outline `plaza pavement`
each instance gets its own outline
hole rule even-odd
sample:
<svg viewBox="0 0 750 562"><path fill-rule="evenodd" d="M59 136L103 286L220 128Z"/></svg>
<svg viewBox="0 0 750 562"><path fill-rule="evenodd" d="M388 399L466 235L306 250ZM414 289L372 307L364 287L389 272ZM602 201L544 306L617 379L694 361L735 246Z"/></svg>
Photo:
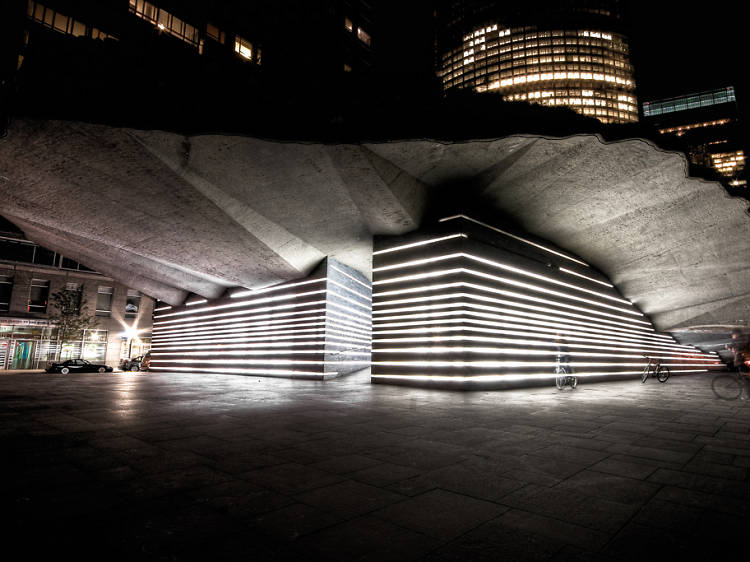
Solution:
<svg viewBox="0 0 750 562"><path fill-rule="evenodd" d="M713 397L709 374L674 376L666 383L631 381L579 385L578 390L557 391L554 387L492 392L457 392L370 385L367 371L339 380L318 382L218 375L135 373L57 375L34 373L0 375L0 443L2 459L3 552L20 552L4 560L76 559L81 560L375 560L704 560L736 559L734 547L747 551L750 522L750 401L723 402Z"/></svg>

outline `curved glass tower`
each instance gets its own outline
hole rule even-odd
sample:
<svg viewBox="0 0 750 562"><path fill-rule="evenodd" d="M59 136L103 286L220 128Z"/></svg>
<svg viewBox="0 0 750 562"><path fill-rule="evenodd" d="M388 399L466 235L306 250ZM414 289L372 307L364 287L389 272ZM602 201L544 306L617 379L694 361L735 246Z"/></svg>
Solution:
<svg viewBox="0 0 750 562"><path fill-rule="evenodd" d="M618 0L587 0L527 1L521 6L491 0L446 0L438 3L437 24L438 73L444 90L455 88L471 88L478 92L499 92L506 101L525 101L552 106L567 106L582 114L594 117L605 123L630 123L639 120L632 65L629 59L629 43L624 31L622 2Z"/></svg>

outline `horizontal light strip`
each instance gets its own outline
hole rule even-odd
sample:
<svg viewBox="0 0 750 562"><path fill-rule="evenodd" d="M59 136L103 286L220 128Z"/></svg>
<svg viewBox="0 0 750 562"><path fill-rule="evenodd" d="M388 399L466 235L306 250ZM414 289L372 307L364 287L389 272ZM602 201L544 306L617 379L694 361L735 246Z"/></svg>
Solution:
<svg viewBox="0 0 750 562"><path fill-rule="evenodd" d="M466 234L459 233L441 237L397 246L373 252L373 255L379 255L392 252L404 250L431 244L460 237L467 238Z"/></svg>
<svg viewBox="0 0 750 562"><path fill-rule="evenodd" d="M156 308L155 307L154 312L165 310L169 310L173 307L171 306L164 306L162 307Z"/></svg>
<svg viewBox="0 0 750 562"><path fill-rule="evenodd" d="M475 347L457 346L453 347L439 346L423 346L408 348L385 348L373 349L373 353L387 353L401 355L415 354L426 355L455 354L505 355L546 356L562 354L558 351L553 349L536 349L489 347ZM563 354L571 360L569 364L575 364L575 359L590 357L607 358L638 359L642 358L642 354L638 353L622 354L613 353L579 352L570 351ZM715 364L716 360L708 358L673 357L660 355L651 355L652 359L679 361L686 358L691 361L709 362Z"/></svg>
<svg viewBox="0 0 750 562"><path fill-rule="evenodd" d="M379 272L402 269L453 259L465 259L472 260L499 269L546 282L580 291L610 300L626 304L632 306L631 302L625 299L589 289L562 281L548 276L542 275L520 268L512 266L477 256L473 254L464 252L454 252L456 253L446 254L374 268L373 272Z"/></svg>
<svg viewBox="0 0 750 562"><path fill-rule="evenodd" d="M458 335L454 336L413 337L373 339L373 343L394 343L443 342L474 342L510 345L527 345L541 347L555 347L557 343L554 336L550 335L548 341L523 339L485 337L479 336ZM653 353L664 348L658 346L643 346L634 348L590 345L575 343L575 338L565 338L565 346L574 349L589 349L617 351L641 354L646 353ZM702 352L692 353L686 350L676 351L663 350L662 353L670 353L674 355L697 355L708 356Z"/></svg>
<svg viewBox="0 0 750 562"><path fill-rule="evenodd" d="M333 285L342 289L368 302L368 304L372 300L370 295L363 294L349 287L334 280L328 280L329 285ZM329 295L336 295L336 293L329 290Z"/></svg>
<svg viewBox="0 0 750 562"><path fill-rule="evenodd" d="M328 267L336 271L342 275L348 278L364 287L369 291L371 291L371 285L358 279L354 276L341 269L330 263L329 262ZM331 280L329 276L329 281Z"/></svg>
<svg viewBox="0 0 750 562"><path fill-rule="evenodd" d="M562 267L557 268L562 272L582 278L586 279L593 282L609 287L614 288L614 285L593 278L573 271Z"/></svg>
<svg viewBox="0 0 750 562"><path fill-rule="evenodd" d="M292 365L296 364L305 365L322 365L326 362L315 360L270 359L264 360L240 359L203 359L199 360L191 359L176 359L164 360L153 358L150 363L208 364L246 364L269 365ZM369 365L371 361L355 361L337 362L337 364L351 364L355 365L362 364Z"/></svg>
<svg viewBox="0 0 750 562"><path fill-rule="evenodd" d="M317 295L325 293L325 289L320 290L261 298L250 301L243 301L208 307L187 311L183 311L162 315L157 318L161 318L179 316L186 314L194 314L230 308L238 308L246 305L249 307L244 311L238 311L207 315L194 316L162 321L154 321L154 325L164 325L179 322L202 320L245 313L252 309L252 306L284 300L299 299L303 297ZM263 307L256 310L271 310L275 308L282 308L286 306L300 306L308 303L302 303L294 305L279 305L268 307Z"/></svg>
<svg viewBox="0 0 750 562"><path fill-rule="evenodd" d="M200 304L203 304L209 301L206 299L200 299L202 300L198 300L190 302L185 302L184 305L187 306L192 306Z"/></svg>
<svg viewBox="0 0 750 562"><path fill-rule="evenodd" d="M325 325L325 318L321 316L317 318L319 322L311 322L305 318L292 321L285 320L268 322L261 322L242 324L239 326L245 326L250 325L255 327L247 328L247 330L255 332L259 335L263 333L275 333L279 330L284 329L288 329L304 327L319 326ZM194 328L184 330L176 330L164 335L175 336L179 334L173 332L181 333L186 335L204 333L217 333L220 331L213 332L204 328L200 329ZM263 330L270 330L266 332Z"/></svg>
<svg viewBox="0 0 750 562"><path fill-rule="evenodd" d="M640 326L631 324L628 318L628 323L581 314L532 305L509 300L462 292L460 293L440 293L406 299L398 299L375 304L380 307L373 311L373 322L380 322L396 313L406 314L462 307L493 311L497 313L540 317L557 320L565 320L569 317L589 321L590 325L600 327L606 323L607 327L622 326L618 330L632 332L653 333L653 329L649 326ZM382 309L381 306L390 306L400 304L420 303L419 302L434 303L414 306ZM505 305L499 307L469 301L479 301L496 305ZM547 314L528 313L528 309Z"/></svg>
<svg viewBox="0 0 750 562"><path fill-rule="evenodd" d="M452 382L492 382L511 381L534 380L554 380L556 374L544 373L530 373L528 374L478 375L469 376L459 375L406 375L384 374L372 374L370 378L377 379L387 379L407 381L420 381L427 382L431 381ZM599 377L623 375L640 375L642 371L639 370L635 371L601 372L575 373L574 376L583 378L590 377ZM706 369L675 370L669 369L673 373L706 372Z"/></svg>
<svg viewBox="0 0 750 562"><path fill-rule="evenodd" d="M327 297L326 301L330 303L332 299L340 299L346 302L354 305L366 311L366 316L371 309L371 305L370 300L365 304L343 295L328 291Z"/></svg>
<svg viewBox="0 0 750 562"><path fill-rule="evenodd" d="M493 314L462 309L452 311L404 316L402 321L377 322L374 327L374 334L379 335L386 333L399 333L392 328L405 328L417 326L426 331L445 324L455 324L461 322L501 328L522 329L547 332L551 329L569 335L573 330L581 335L587 335L607 339L624 338L631 341L639 341L660 344L670 340L661 340L649 333L627 332L616 329L598 328L575 321L548 320L542 315L530 315L527 319L521 316ZM535 319L540 316L542 320Z"/></svg>
<svg viewBox="0 0 750 562"><path fill-rule="evenodd" d="M389 291L381 296L388 296L402 294L428 293L427 296L414 297L416 301L432 299L430 293L436 291L455 288L470 289L516 299L519 301L500 299L495 300L491 297L463 292L459 293L462 297L489 302L496 302L500 304L555 314L625 326L634 329L640 329L654 331L648 323L635 319L578 306L535 297L528 297L518 293L465 282L456 282L447 284L421 286L414 290ZM380 308L405 301L400 299L386 301L375 300L373 314L380 314ZM580 311L578 313L568 312L546 306L541 306L532 305L522 302L524 299L541 304L554 306L570 310ZM591 317L591 314L615 319L611 320ZM633 325L634 323L645 325L641 326Z"/></svg>
<svg viewBox="0 0 750 562"><path fill-rule="evenodd" d="M644 316L638 311L626 309L570 294L557 291L536 285L493 275L463 267L447 269L374 281L373 285L381 285L429 279L463 273L504 284L526 289L544 294L594 305L627 314L637 316ZM531 301L535 298L523 295Z"/></svg>
<svg viewBox="0 0 750 562"><path fill-rule="evenodd" d="M588 267L588 264L582 261L542 245L531 241L527 239L510 233L472 218L464 215L457 215L443 218L438 222L445 222L456 219L461 218L469 221L499 233L537 248L587 267Z"/></svg>
<svg viewBox="0 0 750 562"><path fill-rule="evenodd" d="M494 368L542 367L548 367L554 369L557 365L556 361L499 361L486 360L464 361L457 360L453 361L447 360L416 361L396 360L389 361L373 361L372 365L393 366L455 368L477 368L481 369ZM636 362L598 363L599 362L584 363L572 361L566 364L575 369L590 367L634 367L639 366L642 368L647 365L647 361ZM703 366L700 364L680 363L679 366L688 366L692 367Z"/></svg>
<svg viewBox="0 0 750 562"><path fill-rule="evenodd" d="M325 374L338 374L335 372L331 373L316 371L285 370L283 369L239 369L235 368L219 369L202 368L180 367L163 367L150 365L150 370L177 371L185 372L194 371L218 374L243 374L250 375L273 376L313 375L318 376Z"/></svg>
<svg viewBox="0 0 750 562"><path fill-rule="evenodd" d="M250 311L235 311L231 313L221 314L219 319L201 321L197 320L187 319L166 325L161 325L154 328L154 330L164 330L181 329L193 326L219 326L223 324L234 323L241 321L258 321L262 319L274 319L287 318L293 316L299 316L325 312L325 308L304 309L292 312L278 312L298 308L316 306L320 307L325 304L325 301L312 301L303 303L281 305L274 307L267 307ZM216 318L214 315L210 318Z"/></svg>
<svg viewBox="0 0 750 562"><path fill-rule="evenodd" d="M318 277L320 278L308 279L300 282L284 283L263 288L237 292L230 296L232 298L241 298L277 291L314 283L327 281L325 277Z"/></svg>
<svg viewBox="0 0 750 562"><path fill-rule="evenodd" d="M542 312L607 323L626 327L633 330L640 330L655 331L648 323L637 319L629 318L583 307L534 297L526 297L518 293L493 288L464 282L456 282L452 284L420 286L422 295L427 292L427 296L411 297L413 302L436 300L435 291L458 288L465 289L472 289L506 297L519 299L519 301L497 299L488 296L464 292L449 294L454 297L458 296L498 304ZM388 301L374 301L373 315L386 314L387 310L381 311L382 307L408 302L399 298ZM524 298L537 303L578 311L577 314L543 306L542 307L521 302ZM597 317L602 316L615 319L609 320ZM417 291L409 291L409 294L413 294ZM392 294L398 292L390 292L388 296ZM591 314L597 316L592 318Z"/></svg>
<svg viewBox="0 0 750 562"><path fill-rule="evenodd" d="M222 350L196 351L174 352L159 351L154 353L152 348L152 356L160 358L168 356L193 357L212 357L247 356L251 357L258 356L262 357L280 355L286 356L303 355L307 356L314 355L323 355L330 352L323 349L299 350L286 349L276 350ZM366 355L370 353L357 352L337 352L337 354L357 356ZM268 361L277 361L277 359L269 359ZM294 363L295 360L288 360Z"/></svg>
<svg viewBox="0 0 750 562"><path fill-rule="evenodd" d="M375 336L409 334L419 334L449 332L473 332L523 336L524 337L553 337L545 327L499 323L469 319L449 319L440 321L442 325L426 326L421 322L409 323L420 327L394 330L375 330ZM578 341L607 344L611 345L615 344L625 346L642 346L653 349L671 349L676 353L689 352L681 346L671 343L665 343L637 338L628 338L623 340L622 335L612 336L593 334L589 332L577 332L566 329L554 330L569 342ZM513 328L513 330L502 330L473 326L464 326L468 323L484 326L496 326L508 328ZM690 352L701 354L697 349ZM462 323L455 325L457 321Z"/></svg>

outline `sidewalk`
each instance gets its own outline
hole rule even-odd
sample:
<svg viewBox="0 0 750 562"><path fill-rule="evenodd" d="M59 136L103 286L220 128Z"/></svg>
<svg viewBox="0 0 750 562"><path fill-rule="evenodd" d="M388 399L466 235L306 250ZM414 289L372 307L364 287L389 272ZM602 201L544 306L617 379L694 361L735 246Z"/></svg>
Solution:
<svg viewBox="0 0 750 562"><path fill-rule="evenodd" d="M23 548L27 558L74 556L79 559L192 561L219 560L418 560L422 561L527 560L555 561L735 560L750 527L750 401L721 402L711 392L711 375L673 376L666 382L632 380L586 385L582 380L576 390L549 387L497 392L452 392L370 384L366 371L350 377L324 382L198 374L164 373L27 377L21 374L0 377L0 440L5 474L0 489L11 514L6 550Z"/></svg>

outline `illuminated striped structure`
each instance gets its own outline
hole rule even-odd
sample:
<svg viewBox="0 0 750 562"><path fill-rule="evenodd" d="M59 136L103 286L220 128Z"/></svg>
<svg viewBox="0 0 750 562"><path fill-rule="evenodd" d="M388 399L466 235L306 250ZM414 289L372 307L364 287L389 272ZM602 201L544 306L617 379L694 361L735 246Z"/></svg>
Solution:
<svg viewBox="0 0 750 562"><path fill-rule="evenodd" d="M588 380L640 375L646 363L645 355L661 359L673 373L699 372L720 364L719 357L676 342L671 336L656 333L648 318L622 297L603 275L578 258L539 241L506 232L464 216L443 218L435 232L376 239L373 269L373 350L372 381L382 383L471 387L478 385L495 387L553 383L558 354L567 355L574 374Z"/></svg>
<svg viewBox="0 0 750 562"><path fill-rule="evenodd" d="M331 378L365 368L370 365L371 319L371 289L369 280L356 271L328 257L310 277L257 290L239 291L227 298L188 302L186 306L157 308L154 322L151 369L158 371L181 371L315 379Z"/></svg>

